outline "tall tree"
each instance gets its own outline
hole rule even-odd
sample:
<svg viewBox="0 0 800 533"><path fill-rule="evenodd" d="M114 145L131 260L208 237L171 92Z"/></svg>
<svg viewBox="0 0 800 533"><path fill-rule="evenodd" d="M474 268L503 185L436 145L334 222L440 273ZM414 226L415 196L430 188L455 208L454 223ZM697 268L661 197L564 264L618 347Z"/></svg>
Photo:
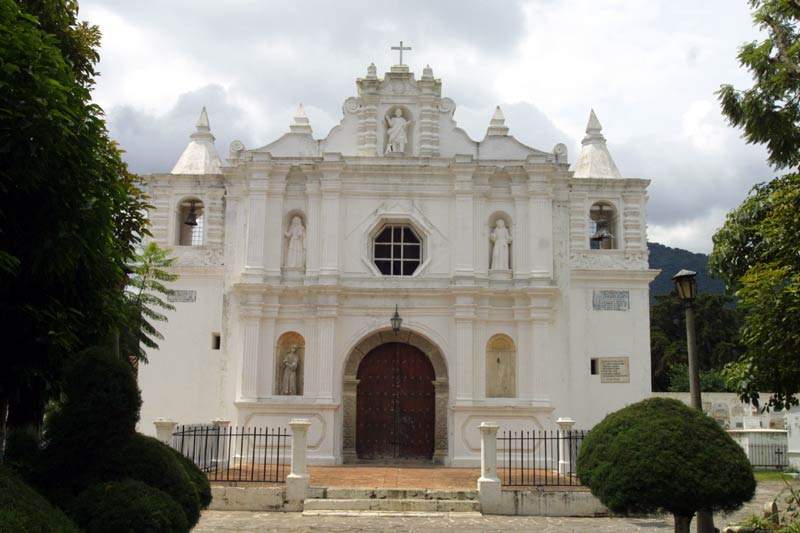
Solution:
<svg viewBox="0 0 800 533"><path fill-rule="evenodd" d="M767 148L769 162L777 169L791 168L794 172L755 186L741 205L727 215L725 225L714 235L714 250L710 258L710 266L736 294L745 316L741 339L746 349L743 359L728 369L729 380L734 383L744 400L760 404L758 390L774 392L764 407L787 408L798 403L797 394L800 389L800 175L796 172L800 166L800 0L751 0L754 23L767 34L765 39L745 44L739 52L739 62L753 74L754 85L742 92L724 84L718 92L723 112L732 124L742 128L748 142L762 144Z"/></svg>
<svg viewBox="0 0 800 533"><path fill-rule="evenodd" d="M98 28L77 22L77 3L67 0L46 0L17 3L11 0L0 0L0 158L4 162L0 167L0 330L6 349L0 351L0 443L8 411L8 425L40 427L45 401L59 392L63 361L87 346L105 343L125 318L125 265L132 260L137 243L146 233L145 200L121 159L120 150L108 136L101 109L90 101L100 34Z"/></svg>

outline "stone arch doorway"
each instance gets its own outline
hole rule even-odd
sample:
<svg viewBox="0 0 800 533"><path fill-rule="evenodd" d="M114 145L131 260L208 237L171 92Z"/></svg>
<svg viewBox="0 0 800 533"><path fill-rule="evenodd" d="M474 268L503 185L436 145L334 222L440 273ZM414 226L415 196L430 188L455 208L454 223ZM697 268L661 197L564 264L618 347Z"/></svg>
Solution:
<svg viewBox="0 0 800 533"><path fill-rule="evenodd" d="M420 334L407 330L401 330L398 334L388 331L379 331L368 336L358 343L348 356L344 366L343 393L343 409L342 456L345 463L359 462L360 458L358 443L359 412L358 405L359 384L363 378L374 381L375 375L367 376L371 372L370 367L395 357L406 357L408 363L415 365L419 374L417 384L421 390L406 390L414 394L420 394L421 405L407 404L407 409L423 411L432 407L433 411L432 430L432 457L429 448L425 459L437 464L444 464L448 454L448 429L447 410L449 395L447 370L444 358L438 347ZM424 381L431 381L425 371L433 371L432 387L433 391L432 405L430 399L424 400ZM393 450L392 457L382 457L389 461L395 459ZM413 415L425 418L425 414L421 412ZM375 455L368 447L366 455ZM375 355L369 355L380 346L380 351L375 351ZM365 370L361 370L362 362L365 362ZM385 447L385 441L376 445ZM420 455L415 453L413 457L420 459ZM361 420L363 429L365 420ZM406 355L394 355L398 353Z"/></svg>
<svg viewBox="0 0 800 533"><path fill-rule="evenodd" d="M360 362L357 374L356 413L356 453L359 460L372 460L391 461L397 459L432 460L434 445L435 408L434 371L430 360L418 348L405 343L395 342L380 345L370 351Z"/></svg>

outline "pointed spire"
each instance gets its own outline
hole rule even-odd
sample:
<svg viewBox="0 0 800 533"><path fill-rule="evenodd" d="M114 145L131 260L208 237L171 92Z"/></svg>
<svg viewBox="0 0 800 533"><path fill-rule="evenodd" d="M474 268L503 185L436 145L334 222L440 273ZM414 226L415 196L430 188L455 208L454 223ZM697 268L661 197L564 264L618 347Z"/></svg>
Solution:
<svg viewBox="0 0 800 533"><path fill-rule="evenodd" d="M172 170L172 174L215 174L220 173L221 161L214 145L215 138L210 130L210 124L206 108L203 107L195 125L196 131L190 135L190 141Z"/></svg>
<svg viewBox="0 0 800 533"><path fill-rule="evenodd" d="M505 117L499 105L498 105L491 120L485 136L504 136L508 135L509 131L508 127L505 126Z"/></svg>
<svg viewBox="0 0 800 533"><path fill-rule="evenodd" d="M582 149L574 170L574 178L606 178L617 179L622 177L610 154L606 145L606 140L602 133L602 126L595 113L592 109L587 124L585 137L582 142Z"/></svg>
<svg viewBox="0 0 800 533"><path fill-rule="evenodd" d="M293 118L293 121L290 125L290 131L293 133L305 134L310 135L313 133L307 116L302 103L300 102Z"/></svg>

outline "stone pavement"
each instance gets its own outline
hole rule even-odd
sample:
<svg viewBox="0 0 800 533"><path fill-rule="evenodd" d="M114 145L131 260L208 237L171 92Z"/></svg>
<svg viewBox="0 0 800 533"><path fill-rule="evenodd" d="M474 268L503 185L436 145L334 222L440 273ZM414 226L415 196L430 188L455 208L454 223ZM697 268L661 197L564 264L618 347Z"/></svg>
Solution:
<svg viewBox="0 0 800 533"><path fill-rule="evenodd" d="M304 516L300 513L280 513L221 511L204 511L195 532L262 532L266 531L289 532L316 532L323 531L346 532L381 531L429 533L446 530L469 532L524 531L577 533L600 532L664 532L673 530L672 516L641 518L566 518L544 517L480 516L471 513L444 513L436 515L422 513L387 516L366 513L358 516ZM760 512L764 503L773 499L784 486L781 481L767 481L759 483L755 498L740 510L728 516L718 515L715 519L715 525L721 529L726 525L737 522L750 515Z"/></svg>

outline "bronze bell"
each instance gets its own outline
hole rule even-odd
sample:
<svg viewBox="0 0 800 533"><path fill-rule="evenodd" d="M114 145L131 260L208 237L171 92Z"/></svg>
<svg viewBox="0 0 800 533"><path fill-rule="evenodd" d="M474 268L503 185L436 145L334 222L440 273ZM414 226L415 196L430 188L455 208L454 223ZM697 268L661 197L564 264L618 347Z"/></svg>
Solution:
<svg viewBox="0 0 800 533"><path fill-rule="evenodd" d="M184 224L190 226L197 226L197 221L196 202L191 200L190 208L185 221L184 220Z"/></svg>

